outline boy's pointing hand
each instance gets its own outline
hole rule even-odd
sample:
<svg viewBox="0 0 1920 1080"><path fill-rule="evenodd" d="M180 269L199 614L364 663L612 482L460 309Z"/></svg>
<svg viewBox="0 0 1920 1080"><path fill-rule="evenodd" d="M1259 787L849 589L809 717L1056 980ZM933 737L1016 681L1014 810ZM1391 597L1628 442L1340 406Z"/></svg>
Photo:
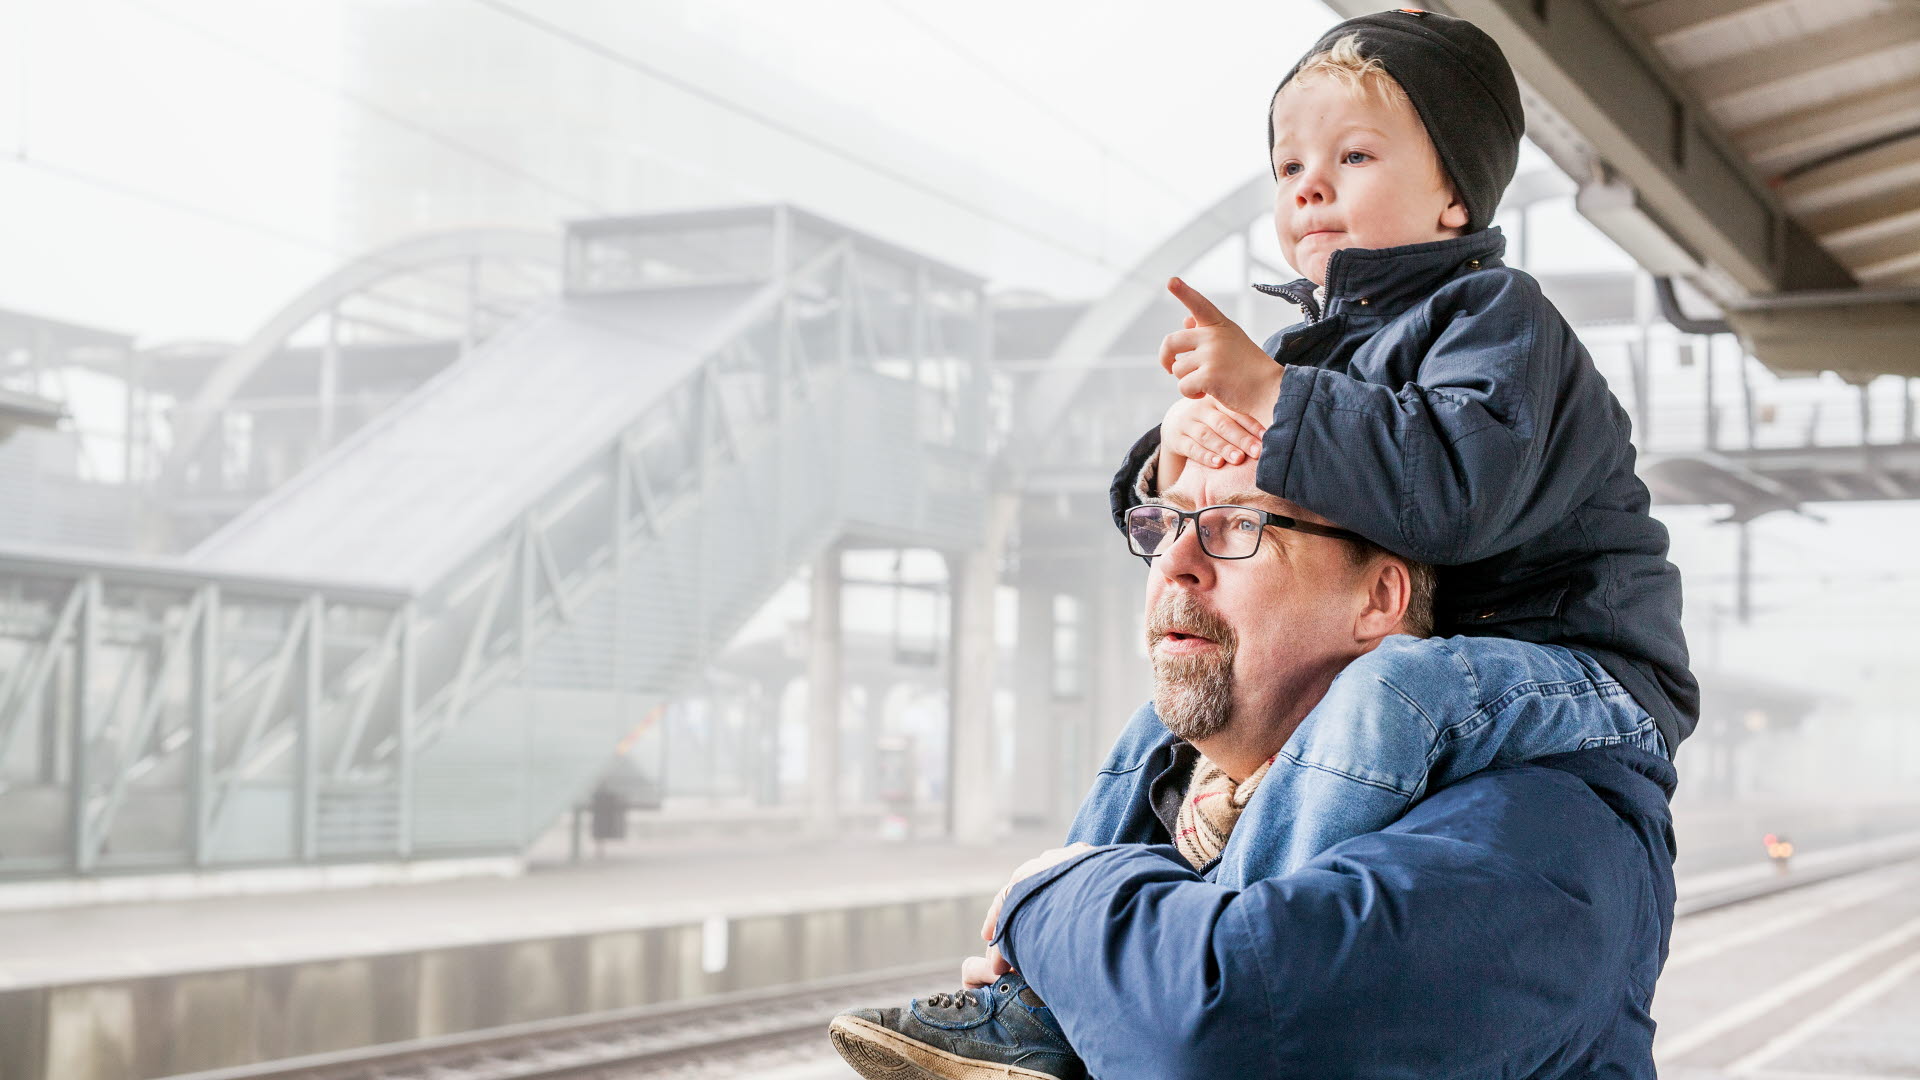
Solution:
<svg viewBox="0 0 1920 1080"><path fill-rule="evenodd" d="M1163 368L1179 379L1179 391L1187 399L1209 395L1228 408L1260 418L1270 417L1277 401L1283 368L1203 295L1177 277L1169 279L1168 289L1190 312L1183 329L1165 336L1159 357Z"/></svg>

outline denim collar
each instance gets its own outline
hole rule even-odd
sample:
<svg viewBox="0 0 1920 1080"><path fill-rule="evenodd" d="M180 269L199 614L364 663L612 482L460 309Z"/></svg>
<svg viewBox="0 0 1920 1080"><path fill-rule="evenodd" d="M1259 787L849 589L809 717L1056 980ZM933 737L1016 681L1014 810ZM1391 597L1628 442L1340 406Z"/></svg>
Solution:
<svg viewBox="0 0 1920 1080"><path fill-rule="evenodd" d="M1428 296L1445 281L1462 272L1504 265L1500 259L1505 247L1505 237L1497 226L1463 236L1381 249L1345 248L1334 251L1328 259L1325 310L1321 310L1310 279L1302 278L1285 285L1255 284L1254 289L1282 298L1301 307L1310 323L1339 312L1359 316L1393 316Z"/></svg>

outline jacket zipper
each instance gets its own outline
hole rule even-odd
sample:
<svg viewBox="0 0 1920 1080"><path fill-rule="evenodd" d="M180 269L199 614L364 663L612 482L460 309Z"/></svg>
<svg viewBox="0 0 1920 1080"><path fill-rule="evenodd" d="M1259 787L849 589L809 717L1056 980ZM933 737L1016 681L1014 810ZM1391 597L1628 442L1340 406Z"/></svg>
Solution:
<svg viewBox="0 0 1920 1080"><path fill-rule="evenodd" d="M1311 290L1301 291L1287 285L1253 284L1255 289L1264 293L1282 298L1302 308L1306 314L1308 323L1317 322L1322 318L1322 312L1314 298Z"/></svg>

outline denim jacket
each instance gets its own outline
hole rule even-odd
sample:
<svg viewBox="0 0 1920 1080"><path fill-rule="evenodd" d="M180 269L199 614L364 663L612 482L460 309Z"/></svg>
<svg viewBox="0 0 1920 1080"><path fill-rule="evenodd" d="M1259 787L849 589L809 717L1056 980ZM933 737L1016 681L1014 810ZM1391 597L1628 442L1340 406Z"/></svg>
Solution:
<svg viewBox="0 0 1920 1080"><path fill-rule="evenodd" d="M1296 872L1238 885L1221 880L1222 859L1198 874L1167 844L1166 830L1144 794L1177 742L1147 706L1137 713L1106 763L1073 828L1072 838L1101 846L1017 883L1004 903L997 944L1054 1011L1071 1043L1101 1080L1243 1077L1654 1077L1650 1006L1673 915L1672 766L1657 756L1625 745L1586 750L1483 771L1430 794L1390 827L1337 844ZM1243 840L1244 818L1228 844Z"/></svg>
<svg viewBox="0 0 1920 1080"><path fill-rule="evenodd" d="M1629 420L1576 336L1528 273L1503 265L1504 237L1494 228L1456 238L1393 248L1336 250L1329 259L1323 311L1308 280L1259 288L1300 305L1308 318L1268 338L1265 350L1287 368L1256 472L1261 489L1314 511L1405 557L1437 566L1436 633L1498 636L1577 649L1597 659L1656 720L1668 747L1675 750L1697 721L1698 693L1681 627L1681 587L1664 526L1649 514L1649 492L1635 474ZM1160 446L1157 426L1135 443L1112 488L1115 523L1137 499L1133 483Z"/></svg>

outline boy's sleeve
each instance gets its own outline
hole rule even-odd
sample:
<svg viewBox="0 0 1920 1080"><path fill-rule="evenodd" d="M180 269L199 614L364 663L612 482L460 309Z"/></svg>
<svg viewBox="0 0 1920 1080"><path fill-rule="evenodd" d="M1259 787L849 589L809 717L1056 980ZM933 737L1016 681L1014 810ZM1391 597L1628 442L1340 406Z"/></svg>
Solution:
<svg viewBox="0 0 1920 1080"><path fill-rule="evenodd" d="M1416 367L1418 380L1397 388L1369 383L1329 369L1288 365L1258 466L1260 488L1319 513L1406 557L1442 566L1477 561L1523 543L1565 518L1612 472L1626 439L1616 415L1618 407L1575 336L1528 275L1495 271L1458 281L1456 298Z"/></svg>

